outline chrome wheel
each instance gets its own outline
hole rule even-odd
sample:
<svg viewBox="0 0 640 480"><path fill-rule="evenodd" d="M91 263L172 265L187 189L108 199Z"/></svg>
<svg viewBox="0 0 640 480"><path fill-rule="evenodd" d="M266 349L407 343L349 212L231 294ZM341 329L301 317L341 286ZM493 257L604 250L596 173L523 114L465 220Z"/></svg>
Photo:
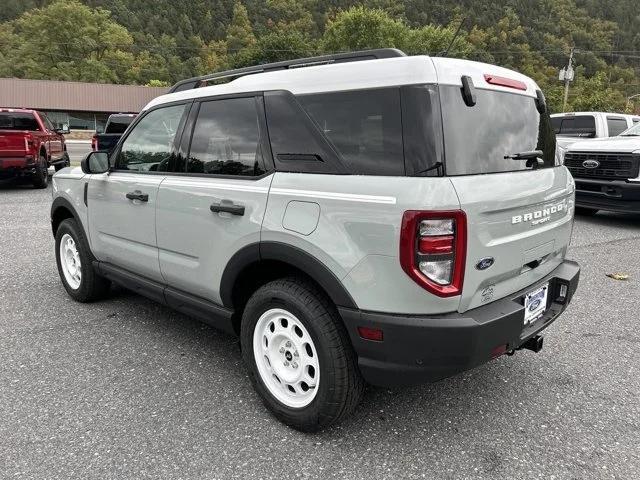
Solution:
<svg viewBox="0 0 640 480"><path fill-rule="evenodd" d="M263 313L258 320L253 335L253 349L254 357L261 379L271 393L278 401L291 408L302 408L310 404L317 394L320 372L317 353L313 340L304 326L295 315L283 309L275 308Z"/></svg>
<svg viewBox="0 0 640 480"><path fill-rule="evenodd" d="M82 280L81 263L78 250L75 242L71 235L65 233L60 242L59 250L60 262L65 279L70 288L74 290L79 289Z"/></svg>

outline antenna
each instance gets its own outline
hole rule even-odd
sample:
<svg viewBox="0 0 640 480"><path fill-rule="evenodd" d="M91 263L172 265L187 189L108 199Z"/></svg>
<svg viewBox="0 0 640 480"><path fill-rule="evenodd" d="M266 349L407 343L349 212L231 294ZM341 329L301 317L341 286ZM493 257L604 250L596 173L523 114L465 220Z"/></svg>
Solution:
<svg viewBox="0 0 640 480"><path fill-rule="evenodd" d="M447 48L444 52L441 52L441 56L446 56L453 45L459 34L463 25L467 22L467 17L463 17L452 39Z"/></svg>

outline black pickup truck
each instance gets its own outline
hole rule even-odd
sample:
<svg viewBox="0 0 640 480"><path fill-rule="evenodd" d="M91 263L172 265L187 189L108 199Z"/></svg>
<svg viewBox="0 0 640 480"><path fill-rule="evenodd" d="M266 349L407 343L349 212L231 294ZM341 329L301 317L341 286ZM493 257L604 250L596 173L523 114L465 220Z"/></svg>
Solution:
<svg viewBox="0 0 640 480"><path fill-rule="evenodd" d="M136 116L135 114L113 114L108 117L105 127L104 133L97 133L92 136L92 150L96 151L100 150L110 152L117 144L120 138L130 124L132 123Z"/></svg>

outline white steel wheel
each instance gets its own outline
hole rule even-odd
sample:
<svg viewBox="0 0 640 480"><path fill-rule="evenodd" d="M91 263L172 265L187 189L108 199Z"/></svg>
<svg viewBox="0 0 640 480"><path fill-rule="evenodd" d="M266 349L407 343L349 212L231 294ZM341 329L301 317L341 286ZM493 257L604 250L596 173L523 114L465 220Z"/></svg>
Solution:
<svg viewBox="0 0 640 480"><path fill-rule="evenodd" d="M59 249L60 263L66 281L70 288L74 290L78 289L81 283L82 277L81 263L79 253L75 241L72 236L68 234L64 234L60 242Z"/></svg>
<svg viewBox="0 0 640 480"><path fill-rule="evenodd" d="M258 320L253 335L253 349L254 357L260 377L271 394L280 402L290 408L304 408L312 402L318 391L320 372L318 357L314 343L308 331L296 316L282 308L272 308L263 313Z"/></svg>

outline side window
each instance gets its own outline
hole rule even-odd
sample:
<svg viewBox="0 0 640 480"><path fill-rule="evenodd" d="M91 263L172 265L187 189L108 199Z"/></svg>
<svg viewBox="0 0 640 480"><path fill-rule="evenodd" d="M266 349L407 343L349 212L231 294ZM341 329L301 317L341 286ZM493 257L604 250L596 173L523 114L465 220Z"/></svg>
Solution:
<svg viewBox="0 0 640 480"><path fill-rule="evenodd" d="M159 108L150 112L142 118L125 139L117 158L116 169L142 172L151 171L168 171L170 161L173 155L175 137L188 105L175 105L169 107Z"/></svg>
<svg viewBox="0 0 640 480"><path fill-rule="evenodd" d="M187 165L187 172L217 175L258 176L265 172L260 145L260 132L257 106L255 97L248 97L208 101L201 104L195 124Z"/></svg>
<svg viewBox="0 0 640 480"><path fill-rule="evenodd" d="M595 118L590 115L586 115L582 116L575 116L555 117L551 120L556 134L561 136L584 137L590 137L592 138L596 136L596 129Z"/></svg>
<svg viewBox="0 0 640 480"><path fill-rule="evenodd" d="M44 123L46 128L52 131L54 130L54 126L53 125L49 119L47 115L42 112L39 112L40 116Z"/></svg>
<svg viewBox="0 0 640 480"><path fill-rule="evenodd" d="M607 117L608 134L610 137L618 135L628 128L627 124L626 119L618 117Z"/></svg>
<svg viewBox="0 0 640 480"><path fill-rule="evenodd" d="M368 90L315 94L300 96L299 100L324 133L331 141L355 174L382 175L405 175L402 133L400 91L396 88Z"/></svg>

